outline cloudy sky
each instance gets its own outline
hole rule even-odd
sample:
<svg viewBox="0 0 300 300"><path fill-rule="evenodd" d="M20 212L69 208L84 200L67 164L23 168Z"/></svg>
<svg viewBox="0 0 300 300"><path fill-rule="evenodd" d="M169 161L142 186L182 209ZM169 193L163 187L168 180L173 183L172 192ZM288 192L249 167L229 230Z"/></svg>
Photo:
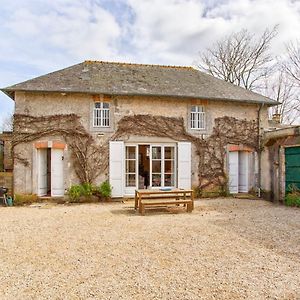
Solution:
<svg viewBox="0 0 300 300"><path fill-rule="evenodd" d="M284 50L284 44L290 40L300 39L300 0L53 0L49 1L37 0L0 0L0 87L4 87L86 60L101 60L176 65L194 65L199 52L209 46L218 39L231 32L246 28L254 32L261 33L266 28L279 24L279 33L273 43L274 55L281 54ZM1 93L0 98L0 123L7 115L13 111L13 101Z"/></svg>

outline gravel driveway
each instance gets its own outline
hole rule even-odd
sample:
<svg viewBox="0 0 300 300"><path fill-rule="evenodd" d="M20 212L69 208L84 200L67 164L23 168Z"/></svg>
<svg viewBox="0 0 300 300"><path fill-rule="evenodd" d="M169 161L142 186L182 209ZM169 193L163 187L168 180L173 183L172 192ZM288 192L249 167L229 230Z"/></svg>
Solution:
<svg viewBox="0 0 300 300"><path fill-rule="evenodd" d="M194 212L189 214L180 209L147 211L145 217L140 216L133 211L133 202L104 204L64 205L32 207L0 208L1 229L0 238L0 299L250 299L300 299L300 209L288 208L259 200L231 199L197 200Z"/></svg>

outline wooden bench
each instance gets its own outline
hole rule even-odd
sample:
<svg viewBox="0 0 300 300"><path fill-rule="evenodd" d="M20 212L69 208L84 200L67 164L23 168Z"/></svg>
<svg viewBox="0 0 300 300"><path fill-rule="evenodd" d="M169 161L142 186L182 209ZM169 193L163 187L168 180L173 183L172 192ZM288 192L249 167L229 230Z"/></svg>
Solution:
<svg viewBox="0 0 300 300"><path fill-rule="evenodd" d="M143 215L145 214L145 207L150 206L162 206L175 205L179 206L181 204L185 205L187 209L187 212L192 212L194 205L194 197L193 190L174 189L169 191L155 190L136 190L135 195L135 209L139 208L139 213Z"/></svg>

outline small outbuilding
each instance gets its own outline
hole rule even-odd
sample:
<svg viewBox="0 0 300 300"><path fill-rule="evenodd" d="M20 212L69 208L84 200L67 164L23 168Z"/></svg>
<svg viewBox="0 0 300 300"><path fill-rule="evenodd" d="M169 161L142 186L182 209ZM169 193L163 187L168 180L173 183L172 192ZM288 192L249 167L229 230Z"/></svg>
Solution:
<svg viewBox="0 0 300 300"><path fill-rule="evenodd" d="M284 128L277 128L274 130L265 132L264 137L264 143L265 149L268 153L270 169L262 169L262 176L266 178L270 177L270 198L275 201L280 202L284 200L285 194L293 188L297 188L300 189L300 126L292 126Z"/></svg>

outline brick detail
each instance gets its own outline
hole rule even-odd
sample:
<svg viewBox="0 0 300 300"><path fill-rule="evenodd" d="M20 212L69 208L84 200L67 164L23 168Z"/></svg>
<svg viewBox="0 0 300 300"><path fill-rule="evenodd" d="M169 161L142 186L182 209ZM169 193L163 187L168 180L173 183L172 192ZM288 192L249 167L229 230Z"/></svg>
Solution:
<svg viewBox="0 0 300 300"><path fill-rule="evenodd" d="M229 152L240 151L255 152L253 151L255 150L250 147L242 145L230 145L228 148L228 150Z"/></svg>
<svg viewBox="0 0 300 300"><path fill-rule="evenodd" d="M36 142L34 145L36 149L44 148L48 148L48 142Z"/></svg>
<svg viewBox="0 0 300 300"><path fill-rule="evenodd" d="M60 141L52 141L52 145L50 148L49 145L48 141L44 142L36 142L34 145L36 149L45 148L61 149L65 149L66 148L66 144Z"/></svg>

